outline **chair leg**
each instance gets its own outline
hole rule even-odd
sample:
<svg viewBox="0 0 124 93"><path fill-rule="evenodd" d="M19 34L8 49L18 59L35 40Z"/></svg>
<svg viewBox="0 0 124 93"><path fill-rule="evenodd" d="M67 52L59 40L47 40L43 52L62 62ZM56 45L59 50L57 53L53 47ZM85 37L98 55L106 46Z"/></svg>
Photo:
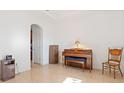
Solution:
<svg viewBox="0 0 124 93"><path fill-rule="evenodd" d="M102 65L102 74L104 74L104 62Z"/></svg>
<svg viewBox="0 0 124 93"><path fill-rule="evenodd" d="M122 77L123 77L123 74L121 70L120 66L118 66L120 72Z"/></svg>
<svg viewBox="0 0 124 93"><path fill-rule="evenodd" d="M109 64L109 74L111 74L111 66Z"/></svg>
<svg viewBox="0 0 124 93"><path fill-rule="evenodd" d="M115 71L115 65L114 68L114 80L116 78L115 75L116 74Z"/></svg>

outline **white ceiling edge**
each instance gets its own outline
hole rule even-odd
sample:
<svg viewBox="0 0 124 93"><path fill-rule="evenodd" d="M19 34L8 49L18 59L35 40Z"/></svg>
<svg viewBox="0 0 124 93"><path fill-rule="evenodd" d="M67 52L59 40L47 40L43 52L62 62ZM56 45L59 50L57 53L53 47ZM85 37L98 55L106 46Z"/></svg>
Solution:
<svg viewBox="0 0 124 93"><path fill-rule="evenodd" d="M97 13L97 15L99 11L99 13L110 12L114 12L118 10L45 10L47 11L44 10L43 12L47 14L47 15L53 19L58 20L63 20L64 19L65 20L69 18L71 18L85 16L85 17L93 15ZM119 10L117 11L120 12L120 11L123 12L120 10Z"/></svg>
<svg viewBox="0 0 124 93"><path fill-rule="evenodd" d="M40 10L51 18L55 20L57 20L57 18L51 14L46 10Z"/></svg>
<svg viewBox="0 0 124 93"><path fill-rule="evenodd" d="M56 20L62 20L68 18L70 18L70 16L75 16L86 15L91 14L95 11L87 10L47 10L45 11L46 10L42 11L50 17Z"/></svg>

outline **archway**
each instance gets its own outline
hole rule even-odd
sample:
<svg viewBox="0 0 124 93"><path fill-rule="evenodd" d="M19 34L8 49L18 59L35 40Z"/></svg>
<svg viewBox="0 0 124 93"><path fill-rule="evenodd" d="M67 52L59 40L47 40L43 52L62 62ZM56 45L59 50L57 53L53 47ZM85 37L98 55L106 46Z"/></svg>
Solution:
<svg viewBox="0 0 124 93"><path fill-rule="evenodd" d="M30 37L30 54L31 66L32 68L33 64L42 64L43 60L43 33L42 29L39 25L35 24L33 24L31 25L31 29L30 34L31 32Z"/></svg>

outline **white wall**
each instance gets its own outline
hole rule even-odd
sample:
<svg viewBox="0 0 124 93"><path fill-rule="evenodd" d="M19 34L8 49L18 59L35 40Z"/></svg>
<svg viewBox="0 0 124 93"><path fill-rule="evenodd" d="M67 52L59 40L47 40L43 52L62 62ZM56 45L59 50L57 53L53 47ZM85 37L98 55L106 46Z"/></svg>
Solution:
<svg viewBox="0 0 124 93"><path fill-rule="evenodd" d="M30 69L30 28L31 24L37 24L42 28L43 32L43 64L47 64L48 62L48 45L52 43L52 37L53 37L51 33L53 33L54 29L54 27L55 21L49 17L44 13L40 11L0 11L0 59L3 59L5 55L12 54L15 59L17 64L16 68L16 72L22 72Z"/></svg>
<svg viewBox="0 0 124 93"><path fill-rule="evenodd" d="M68 15L68 17L58 20L58 31L56 34L56 43L57 41L60 45L60 55L62 50L63 51L64 48L72 48L73 45L75 40L79 40L81 43L82 44L88 47L93 49L93 64L94 68L101 69L101 63L107 60L107 48L110 47L124 47L124 11L86 11L82 11L78 14L74 14ZM123 66L123 72L124 70L124 52L123 54L123 58L122 62Z"/></svg>

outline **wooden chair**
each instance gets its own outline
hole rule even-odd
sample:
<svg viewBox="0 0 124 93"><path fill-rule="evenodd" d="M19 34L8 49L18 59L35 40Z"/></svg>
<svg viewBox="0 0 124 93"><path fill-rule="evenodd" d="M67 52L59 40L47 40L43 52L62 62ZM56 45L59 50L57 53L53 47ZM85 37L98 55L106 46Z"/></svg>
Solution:
<svg viewBox="0 0 124 93"><path fill-rule="evenodd" d="M116 77L116 72L119 71L120 72L122 77L123 77L123 74L120 67L121 58L122 54L123 48L119 49L110 49L109 47L108 56L108 61L103 63L102 64L102 74L104 74L104 70L109 69L109 73L111 74L111 70L115 71L114 72L114 80Z"/></svg>

